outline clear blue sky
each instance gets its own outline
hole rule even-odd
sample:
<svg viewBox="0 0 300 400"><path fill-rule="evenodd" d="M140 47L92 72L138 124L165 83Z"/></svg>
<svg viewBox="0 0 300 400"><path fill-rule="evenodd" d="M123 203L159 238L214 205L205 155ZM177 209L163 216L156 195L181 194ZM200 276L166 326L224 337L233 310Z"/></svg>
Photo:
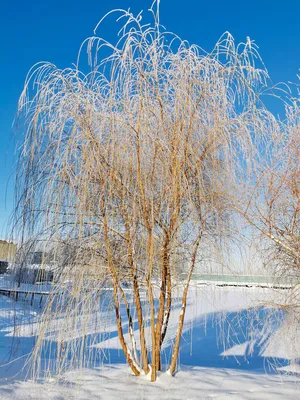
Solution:
<svg viewBox="0 0 300 400"><path fill-rule="evenodd" d="M12 209L13 189L13 177L9 182L9 178L13 171L15 143L10 141L12 124L15 114L18 98L28 69L37 61L50 61L62 68L70 66L76 59L79 46L86 37L93 35L93 29L101 17L109 10L115 8L129 8L136 13L142 9L147 10L151 4L150 0L11 0L1 0L0 5L0 46L1 52L0 75L0 238L4 235L3 228ZM161 22L169 30L209 51L223 32L230 31L238 42L249 36L257 43L265 63L274 82L283 81L295 81L300 67L300 0L273 1L269 0L204 0L161 0ZM106 24L98 33L110 40L115 29L111 19L111 24Z"/></svg>

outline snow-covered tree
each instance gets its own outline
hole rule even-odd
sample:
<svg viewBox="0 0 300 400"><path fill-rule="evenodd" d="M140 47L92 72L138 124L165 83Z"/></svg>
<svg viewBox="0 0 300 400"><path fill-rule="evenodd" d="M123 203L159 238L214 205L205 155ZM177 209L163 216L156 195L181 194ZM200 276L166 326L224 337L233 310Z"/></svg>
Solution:
<svg viewBox="0 0 300 400"><path fill-rule="evenodd" d="M261 165L259 174L253 184L253 190L249 190L247 195L249 202L245 201L244 214L246 219L259 235L263 258L267 270L272 275L289 282L292 286L284 301L276 305L292 314L297 325L300 321L299 309L300 301L299 281L300 277L300 165L299 161L300 153L300 116L299 99L294 98L289 105L286 105L286 119L282 122L280 132L276 141L271 142L266 163Z"/></svg>
<svg viewBox="0 0 300 400"><path fill-rule="evenodd" d="M78 60L73 68L60 69L51 63L37 64L30 70L19 103L20 125L24 130L17 186L17 203L16 216L24 242L36 238L59 252L65 242L72 250L72 255L61 262L59 278L42 317L43 326L34 353L34 360L39 366L42 344L55 312L64 312L65 323L57 331L57 360L60 370L69 365L68 352L78 350L82 359L84 345L76 349L63 340L67 328L81 330L84 343L86 325L81 321L100 307L98 294L110 285L113 293L112 301L119 339L126 359L134 374L151 373L152 382L161 368L161 351L166 335L176 287L181 287L181 310L169 370L171 374L175 373L184 321L188 290L196 263L203 253L212 251L216 243L226 243L232 232L232 214L236 211L238 194L253 170L259 157L258 144L278 130L278 123L262 104L261 95L268 88L268 74L262 66L254 43L249 40L236 46L231 34L225 33L210 53L165 31L159 22L159 12L152 7L153 23L143 25L141 15L135 17L128 11L117 11L125 23L115 44L96 36L87 39L80 48ZM88 54L89 72L80 69L85 47ZM139 337L137 341L134 321L136 315ZM121 307L126 308L126 322L122 316Z"/></svg>

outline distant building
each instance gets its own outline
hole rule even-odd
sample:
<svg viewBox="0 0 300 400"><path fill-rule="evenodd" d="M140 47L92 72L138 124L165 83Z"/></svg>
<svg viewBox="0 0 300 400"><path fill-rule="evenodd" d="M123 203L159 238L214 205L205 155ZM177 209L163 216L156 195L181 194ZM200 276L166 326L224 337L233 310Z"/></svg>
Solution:
<svg viewBox="0 0 300 400"><path fill-rule="evenodd" d="M14 259L16 254L16 246L14 243L5 241L4 240L0 240L0 274L2 274L6 273L8 266L9 263L13 262Z"/></svg>
<svg viewBox="0 0 300 400"><path fill-rule="evenodd" d="M45 259L46 258L44 253L41 251L35 251L32 256L32 263L35 264L41 265Z"/></svg>
<svg viewBox="0 0 300 400"><path fill-rule="evenodd" d="M0 261L0 275L5 274L7 272L8 268L8 262L4 261Z"/></svg>
<svg viewBox="0 0 300 400"><path fill-rule="evenodd" d="M4 240L0 240L0 261L13 262L14 259L16 254L16 246L14 243L5 241Z"/></svg>

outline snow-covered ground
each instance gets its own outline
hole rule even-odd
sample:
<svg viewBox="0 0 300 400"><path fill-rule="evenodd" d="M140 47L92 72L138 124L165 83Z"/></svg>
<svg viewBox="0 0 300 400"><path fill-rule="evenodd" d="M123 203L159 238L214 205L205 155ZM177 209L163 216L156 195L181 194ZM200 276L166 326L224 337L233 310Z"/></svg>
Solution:
<svg viewBox="0 0 300 400"><path fill-rule="evenodd" d="M181 346L179 372L174 378L163 372L156 383L150 383L146 377L133 377L124 362L112 314L103 315L99 312L91 314L84 333L90 338L87 351L90 352L91 368L66 372L60 379L45 379L39 382L23 381L27 367L22 370L28 354L35 344L38 331L38 318L40 311L39 297L37 295L33 303L20 297L18 302L5 296L0 296L0 399L119 399L212 399L297 399L300 394L300 372L295 360L300 358L300 343L297 333L288 320L272 306L272 301L285 295L286 291L258 288L222 288L213 286L191 287L185 322L185 329ZM167 363L169 359L180 311L180 299L174 299L174 309L170 319L170 324L164 346L163 363ZM64 324L63 315L57 315L50 341L56 340L55 329ZM80 335L80 331L65 331L64 341L75 341Z"/></svg>
<svg viewBox="0 0 300 400"><path fill-rule="evenodd" d="M299 389L300 380L295 382L296 378L284 376L267 376L263 374L244 372L232 369L226 369L195 367L185 368L174 377L169 376L165 374L161 375L155 383L151 383L145 379L132 376L126 366L117 364L98 369L86 370L67 373L60 385L55 385L51 382L45 382L41 384L30 382L18 382L2 384L0 391L0 400L51 400L131 400L206 400L210 399L225 400L239 400L243 399L250 400L297 400L299 396Z"/></svg>

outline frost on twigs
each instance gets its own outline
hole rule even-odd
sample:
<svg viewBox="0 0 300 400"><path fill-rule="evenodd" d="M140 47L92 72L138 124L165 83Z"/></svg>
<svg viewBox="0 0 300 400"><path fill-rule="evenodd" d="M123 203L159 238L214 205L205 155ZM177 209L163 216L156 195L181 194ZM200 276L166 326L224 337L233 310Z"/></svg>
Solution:
<svg viewBox="0 0 300 400"><path fill-rule="evenodd" d="M116 15L123 25L114 44L96 36L87 39L80 48L77 63L71 68L61 69L50 63L39 63L29 71L19 103L20 124L24 132L17 179L15 222L22 247L41 248L52 254L54 277L52 293L41 317L41 330L32 356L33 372L48 368L59 373L69 368L85 366L91 362L89 349L107 332L116 330L125 358L135 375L150 373L153 381L161 367L161 349L167 333L176 284L182 284L181 308L170 371L175 372L186 307L187 294L195 266L205 255L226 252L235 231L237 198L249 180L255 176L257 163L272 137L280 131L280 125L262 103L261 94L267 91L269 80L254 43L249 40L237 45L229 33L222 35L210 54L166 31L159 23L158 1L151 9L153 23L144 25L140 14L136 17L128 11L117 10L106 17ZM89 73L78 69L87 49ZM44 366L45 354L50 354L48 365ZM95 330L102 335L90 336ZM101 29L102 19L95 32ZM103 320L103 309L107 318Z"/></svg>

